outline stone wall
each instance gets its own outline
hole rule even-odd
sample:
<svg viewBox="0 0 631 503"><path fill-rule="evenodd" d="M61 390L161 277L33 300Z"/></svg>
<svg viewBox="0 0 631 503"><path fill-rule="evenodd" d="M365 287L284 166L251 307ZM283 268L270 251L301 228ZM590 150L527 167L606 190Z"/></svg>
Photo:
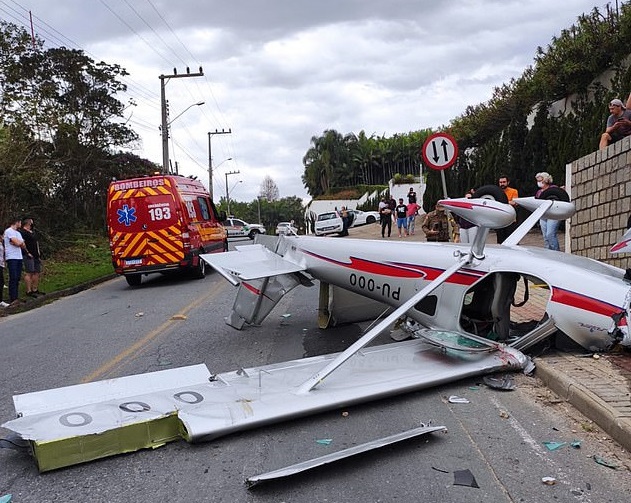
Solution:
<svg viewBox="0 0 631 503"><path fill-rule="evenodd" d="M631 213L631 137L627 137L604 149L592 153L571 163L568 167L567 188L576 206L576 214L570 219L566 239L566 248L575 254L595 259L625 269L631 266L631 256L625 253L612 255L609 251L626 230L627 219Z"/></svg>

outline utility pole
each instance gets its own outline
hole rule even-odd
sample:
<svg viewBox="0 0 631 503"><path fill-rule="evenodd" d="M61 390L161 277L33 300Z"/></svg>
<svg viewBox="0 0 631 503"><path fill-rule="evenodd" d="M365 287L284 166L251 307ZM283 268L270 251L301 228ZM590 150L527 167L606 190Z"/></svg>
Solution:
<svg viewBox="0 0 631 503"><path fill-rule="evenodd" d="M190 73L190 69L186 67L186 74L177 74L177 71L174 67L172 75L160 75L159 78L161 82L161 129L163 158L162 167L164 175L169 173L168 129L169 125L167 104L165 94L165 86L167 81L173 78L194 77L204 76L201 65L198 73Z"/></svg>
<svg viewBox="0 0 631 503"><path fill-rule="evenodd" d="M225 174L226 192L226 199L227 205L228 215L230 215L230 204L229 195L228 180L228 176L234 174L238 174L241 172L237 170L237 171L226 172Z"/></svg>
<svg viewBox="0 0 631 503"><path fill-rule="evenodd" d="M212 158L211 143L211 139L213 135L224 134L231 134L231 127L226 132L222 127L222 131L218 131L217 129L213 132L208 132L208 153L209 157L208 161L209 183L209 193L212 200L213 198L213 173Z"/></svg>

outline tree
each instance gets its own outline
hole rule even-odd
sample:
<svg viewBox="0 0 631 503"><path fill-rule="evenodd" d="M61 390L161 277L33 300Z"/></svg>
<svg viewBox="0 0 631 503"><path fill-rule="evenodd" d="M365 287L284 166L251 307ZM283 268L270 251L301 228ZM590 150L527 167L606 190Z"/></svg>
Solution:
<svg viewBox="0 0 631 503"><path fill-rule="evenodd" d="M278 187L272 178L268 175L266 175L262 183L260 188L259 197L263 198L270 202L275 201L279 199L279 191Z"/></svg>

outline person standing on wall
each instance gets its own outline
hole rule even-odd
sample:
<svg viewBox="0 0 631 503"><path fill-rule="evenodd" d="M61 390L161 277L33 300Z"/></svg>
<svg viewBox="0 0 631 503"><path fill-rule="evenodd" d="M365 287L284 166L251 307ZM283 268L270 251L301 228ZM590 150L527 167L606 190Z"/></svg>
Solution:
<svg viewBox="0 0 631 503"><path fill-rule="evenodd" d="M512 200L519 197L517 189L510 187L510 178L503 174L498 177L498 185L504 192L508 200L508 203L514 207L517 204ZM497 243L500 244L517 228L517 222L515 222L504 228L496 229Z"/></svg>

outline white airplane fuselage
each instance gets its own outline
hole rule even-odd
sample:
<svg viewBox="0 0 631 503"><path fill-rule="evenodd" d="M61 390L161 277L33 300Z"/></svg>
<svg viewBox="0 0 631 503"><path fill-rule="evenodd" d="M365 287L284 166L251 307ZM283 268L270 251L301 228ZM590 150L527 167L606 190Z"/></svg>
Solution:
<svg viewBox="0 0 631 503"><path fill-rule="evenodd" d="M625 311L629 304L630 285L622 280L625 271L591 259L534 247L488 245L483 260L475 259L437 288L423 310L411 309L407 315L427 327L461 331L461 310L469 289L489 275L495 273L513 273L542 280L549 293L546 311L559 329L580 344L589 349L603 349L612 341L607 333L612 327L612 315ZM446 269L452 266L460 255L468 252L468 245L448 243L391 242L380 240L364 240L298 236L284 237L278 251L286 260L300 265L315 278L392 306L398 306L427 285ZM621 322L626 332L626 320Z"/></svg>

